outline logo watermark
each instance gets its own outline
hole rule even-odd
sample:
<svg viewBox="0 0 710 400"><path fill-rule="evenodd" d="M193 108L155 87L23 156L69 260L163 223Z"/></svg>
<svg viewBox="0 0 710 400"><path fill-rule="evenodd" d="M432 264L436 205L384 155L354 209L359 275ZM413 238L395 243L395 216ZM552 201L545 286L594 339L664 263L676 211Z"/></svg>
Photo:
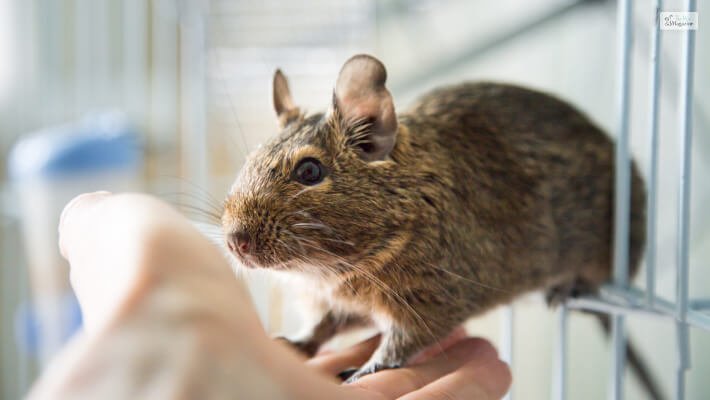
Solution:
<svg viewBox="0 0 710 400"><path fill-rule="evenodd" d="M660 30L677 30L681 31L696 30L698 29L698 12L661 12L660 19Z"/></svg>

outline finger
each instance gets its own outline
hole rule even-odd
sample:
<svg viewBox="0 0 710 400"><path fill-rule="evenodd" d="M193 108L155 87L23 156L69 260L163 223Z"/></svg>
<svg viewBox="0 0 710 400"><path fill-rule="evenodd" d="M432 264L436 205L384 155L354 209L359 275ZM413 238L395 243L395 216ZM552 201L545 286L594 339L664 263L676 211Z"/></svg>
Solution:
<svg viewBox="0 0 710 400"><path fill-rule="evenodd" d="M506 363L496 358L491 358L482 361L474 360L467 363L461 368L423 387L400 398L400 400L440 400L463 399L476 399L487 400L500 399L507 393L512 381L510 370Z"/></svg>
<svg viewBox="0 0 710 400"><path fill-rule="evenodd" d="M414 365L423 362L432 358L468 336L465 330L462 326L459 326L441 341L437 344L430 347L421 352L413 358L410 364Z"/></svg>
<svg viewBox="0 0 710 400"><path fill-rule="evenodd" d="M111 193L106 191L97 191L99 192L85 193L77 196L66 205L61 214L58 227L59 235L59 246L60 252L64 258L69 259L69 255L68 248L76 241L77 233L81 230L83 223L82 218L86 213L86 211L99 202L111 195Z"/></svg>
<svg viewBox="0 0 710 400"><path fill-rule="evenodd" d="M387 398L394 399L425 386L439 378L456 370L469 362L476 361L480 362L497 358L497 353L493 347L488 341L478 338L469 338L458 342L447 350L425 363L399 369L381 371L375 374L365 376L354 383L349 385L381 393Z"/></svg>
<svg viewBox="0 0 710 400"><path fill-rule="evenodd" d="M333 376L350 367L357 367L365 363L374 351L379 343L380 339L380 334L342 351L336 352L330 352L317 355L310 360L306 361L306 365L319 371L327 375Z"/></svg>
<svg viewBox="0 0 710 400"><path fill-rule="evenodd" d="M199 249L188 251L188 248L203 248L202 242L206 242L188 222L168 205L152 197L139 194L123 194L111 195L105 191L78 196L67 205L60 219L60 248L71 264L70 280L82 310L85 328L90 331L94 331L115 316L121 305L148 291L148 284L155 285L159 276L170 277L176 283L180 275L176 273L180 266L203 265L195 260L188 262L191 258L206 258ZM204 249L208 253L216 253L211 249ZM223 258L218 254L221 263ZM178 253L186 253L181 257Z"/></svg>

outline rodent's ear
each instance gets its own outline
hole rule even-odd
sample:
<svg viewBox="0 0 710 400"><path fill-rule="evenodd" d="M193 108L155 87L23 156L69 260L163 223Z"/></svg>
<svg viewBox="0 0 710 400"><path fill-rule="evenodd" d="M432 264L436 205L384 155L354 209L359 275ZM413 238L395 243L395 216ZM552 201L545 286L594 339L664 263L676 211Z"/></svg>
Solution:
<svg viewBox="0 0 710 400"><path fill-rule="evenodd" d="M273 83L273 101L275 110L278 118L279 128L282 129L290 122L298 118L300 114L300 110L294 103L291 96L287 80L285 76L280 69L277 69L274 74Z"/></svg>
<svg viewBox="0 0 710 400"><path fill-rule="evenodd" d="M397 121L392 97L385 85L387 74L385 67L377 58L362 54L351 57L342 67L337 80L334 95L334 106L343 122L355 124L364 122L371 123L366 140L368 146L361 146L363 159L367 161L382 160L387 156L395 145L397 132Z"/></svg>

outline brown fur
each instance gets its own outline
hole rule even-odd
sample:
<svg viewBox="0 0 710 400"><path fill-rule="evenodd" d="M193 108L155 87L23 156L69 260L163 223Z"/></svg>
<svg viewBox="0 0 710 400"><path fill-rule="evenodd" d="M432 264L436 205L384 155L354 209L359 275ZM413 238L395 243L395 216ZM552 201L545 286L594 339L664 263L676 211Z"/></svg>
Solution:
<svg viewBox="0 0 710 400"><path fill-rule="evenodd" d="M248 232L256 246L251 256L239 258L248 266L294 271L314 279L320 289L313 291L329 306L324 320L300 346L312 352L351 321L373 320L384 332L380 348L355 376L402 364L426 347L435 343L467 319L532 290L547 289L552 302L561 301L572 291L593 291L610 277L613 207L613 145L609 138L578 110L550 95L510 85L491 83L468 83L436 90L422 97L415 106L397 116L398 128L395 147L384 161L364 162L358 140L366 137L371 122L342 119L336 104L328 113L291 118L279 136L251 155L239 175L226 202L222 224L229 235L237 225ZM630 270L635 273L642 253L645 233L645 198L642 180L634 166L630 245ZM317 158L329 169L324 182L308 187L290 179L295 164L305 156Z"/></svg>

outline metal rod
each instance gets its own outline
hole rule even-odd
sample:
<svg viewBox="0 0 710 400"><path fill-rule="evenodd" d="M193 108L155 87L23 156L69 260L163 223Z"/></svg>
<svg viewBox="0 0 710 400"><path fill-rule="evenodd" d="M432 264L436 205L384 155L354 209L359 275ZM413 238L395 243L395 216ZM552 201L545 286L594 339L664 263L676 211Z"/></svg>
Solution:
<svg viewBox="0 0 710 400"><path fill-rule="evenodd" d="M8 238L10 235L10 221L5 219L5 216L0 215L0 250L0 287L2 291L0 293L0 312L3 317L12 315L17 296L16 289L20 279L18 275L19 266L14 264L11 255L16 254L9 249ZM19 397L20 390L16 390L17 394L13 393L13 383L10 381L12 377L11 371L17 371L23 361L21 356L14 360L16 350L10 346L11 340L0 340L0 365L2 366L4 374L0 374L0 395L4 398ZM0 327L0 335L3 337L11 337L12 333L11 327L7 324L3 323ZM3 202L1 205L5 207L8 205ZM24 268L19 272L24 273Z"/></svg>
<svg viewBox="0 0 710 400"><path fill-rule="evenodd" d="M513 364L513 343L514 321L514 311L513 306L507 306L503 308L501 318L501 343L500 348L501 360L505 361L510 367L512 370ZM506 400L512 400L513 396L513 389L512 386L504 398Z"/></svg>
<svg viewBox="0 0 710 400"><path fill-rule="evenodd" d="M676 331L678 364L676 373L675 390L675 400L683 400L685 397L685 371L690 368L689 355L689 334L688 325L686 322L676 321Z"/></svg>
<svg viewBox="0 0 710 400"><path fill-rule="evenodd" d="M151 68L149 105L150 111L149 132L151 136L149 143L155 147L171 146L175 140L178 127L176 122L178 109L178 51L177 4L170 0L155 0L151 2L151 20L150 24L151 40L151 53L150 64ZM164 173L163 169L168 167L165 165L159 165L157 173ZM172 169L170 173L176 173Z"/></svg>
<svg viewBox="0 0 710 400"><path fill-rule="evenodd" d="M619 15L618 20L620 32L619 43L619 81L617 105L618 109L616 148L615 206L614 281L620 288L628 285L629 212L630 206L630 163L628 142L629 110L630 62L631 38L631 0L620 0L618 10Z"/></svg>
<svg viewBox="0 0 710 400"><path fill-rule="evenodd" d="M617 5L618 76L617 108L618 112L615 168L616 172L615 187L614 272L614 284L623 289L628 286L628 258L629 236L630 200L630 165L628 144L630 67L631 44L632 26L631 28L632 7L631 0L618 0ZM623 379L626 361L625 321L623 315L615 315L612 320L612 371L610 389L610 398L616 400L623 400Z"/></svg>
<svg viewBox="0 0 710 400"><path fill-rule="evenodd" d="M681 91L680 108L682 112L680 145L681 153L680 158L681 166L679 189L678 234L677 252L678 264L676 301L679 321L685 322L688 309L688 284L690 213L690 199L692 123L693 70L694 56L695 31L687 30L683 46L685 62L684 68L681 72ZM688 0L688 11L695 11L695 0Z"/></svg>
<svg viewBox="0 0 710 400"><path fill-rule="evenodd" d="M90 61L94 70L94 80L90 89L95 103L93 106L106 107L114 106L115 97L113 93L114 89L111 84L113 83L111 53L113 46L111 35L112 31L112 21L110 17L110 9L108 0L92 0L89 5L91 12L91 55Z"/></svg>
<svg viewBox="0 0 710 400"><path fill-rule="evenodd" d="M705 309L710 309L710 298L701 298L697 299L694 299L690 300L690 307L693 309L698 309L696 310Z"/></svg>
<svg viewBox="0 0 710 400"><path fill-rule="evenodd" d="M567 368L568 331L568 308L566 304L564 304L560 307L559 314L559 336L557 345L558 345L556 356L557 356L553 387L555 391L553 396L557 400L565 400L567 397Z"/></svg>
<svg viewBox="0 0 710 400"><path fill-rule="evenodd" d="M41 73L39 77L41 88L40 100L42 109L42 119L44 124L56 123L64 118L65 110L65 104L62 97L66 92L64 85L65 64L63 62L63 58L66 52L66 44L62 37L66 24L66 16L62 6L59 2L50 2L41 2L37 8L39 23L40 39L38 45L40 51L39 56L42 61L39 64Z"/></svg>
<svg viewBox="0 0 710 400"><path fill-rule="evenodd" d="M207 153L206 80L205 62L206 52L206 18L202 3L198 1L183 2L179 13L180 73L180 122L182 175L189 184L196 186L208 192L208 158ZM199 207L205 207L204 202L200 202Z"/></svg>
<svg viewBox="0 0 710 400"><path fill-rule="evenodd" d="M626 355L625 319L623 314L617 314L612 317L612 331L611 335L612 339L612 372L610 389L610 393L609 397L612 399L623 399L623 376L625 371Z"/></svg>
<svg viewBox="0 0 710 400"><path fill-rule="evenodd" d="M647 234L646 241L647 245L646 260L646 305L652 308L655 295L656 275L655 277L656 265L657 192L658 172L658 107L660 76L659 64L660 44L660 14L662 7L662 0L657 0L656 3L651 42L651 76L650 80L651 96L650 112L651 116L650 127L650 151L649 162L647 202Z"/></svg>
<svg viewBox="0 0 710 400"><path fill-rule="evenodd" d="M687 30L683 43L684 67L681 71L680 82L680 109L683 113L681 120L680 154L681 167L679 187L678 229L677 258L677 285L676 298L677 324L678 366L676 382L676 400L684 399L685 391L685 371L691 367L690 357L688 320L689 306L688 290L689 284L689 249L690 215L691 158L692 128L693 82L695 30ZM687 0L687 12L696 12L696 0Z"/></svg>
<svg viewBox="0 0 710 400"><path fill-rule="evenodd" d="M649 308L644 305L645 301L645 296L641 290L633 289L638 291L637 296L638 302L627 302L621 301L616 297L607 297L603 295L599 297L580 297L567 300L567 307L573 309L581 310L596 311L614 315L643 314L649 316L655 316L668 321L676 316L675 304L659 297L653 298L654 308ZM687 323L692 326L709 331L710 331L710 314L693 310L689 310Z"/></svg>
<svg viewBox="0 0 710 400"><path fill-rule="evenodd" d="M10 290L7 295L13 300L5 304L14 312L19 304L30 302L29 277L29 267L26 259L22 258L17 250L21 245L19 230L19 220L20 212L16 203L9 207L14 214L11 222L12 226L5 226L5 232L14 234L3 237L2 241L4 265L1 267L10 273L8 284ZM18 69L16 77L22 84L14 99L15 106L11 120L5 123L13 123L12 135L16 137L25 132L37 122L26 116L35 114L40 91L36 77L36 72L27 67ZM3 382L3 394L7 391L13 393L6 398L20 398L26 394L33 379L34 364L28 353L17 346L12 346L12 352L3 352L0 358L12 355L9 359L11 367L2 371L2 375L13 380ZM34 16L36 2L22 2L15 5L16 14L9 16L16 18L15 23L17 35L22 38L28 43L35 43L40 39L37 35L37 21ZM33 46L21 45L16 48L17 65L27 66L32 65L35 55ZM17 197L16 193L12 193L11 200L16 201ZM4 325L9 325L10 321L2 321ZM6 330L13 327L5 326ZM7 130L2 134L7 134Z"/></svg>
<svg viewBox="0 0 710 400"><path fill-rule="evenodd" d="M74 109L75 118L79 116L85 112L93 104L92 99L92 84L95 73L92 62L92 54L91 39L92 35L91 24L92 19L90 10L91 4L88 0L75 0L74 31L74 64L75 68L74 75L75 88Z"/></svg>
<svg viewBox="0 0 710 400"><path fill-rule="evenodd" d="M146 111L148 107L148 90L149 86L148 77L148 43L149 39L148 28L148 7L143 0L124 0L123 6L123 105L131 120L138 123L141 130L146 129Z"/></svg>

